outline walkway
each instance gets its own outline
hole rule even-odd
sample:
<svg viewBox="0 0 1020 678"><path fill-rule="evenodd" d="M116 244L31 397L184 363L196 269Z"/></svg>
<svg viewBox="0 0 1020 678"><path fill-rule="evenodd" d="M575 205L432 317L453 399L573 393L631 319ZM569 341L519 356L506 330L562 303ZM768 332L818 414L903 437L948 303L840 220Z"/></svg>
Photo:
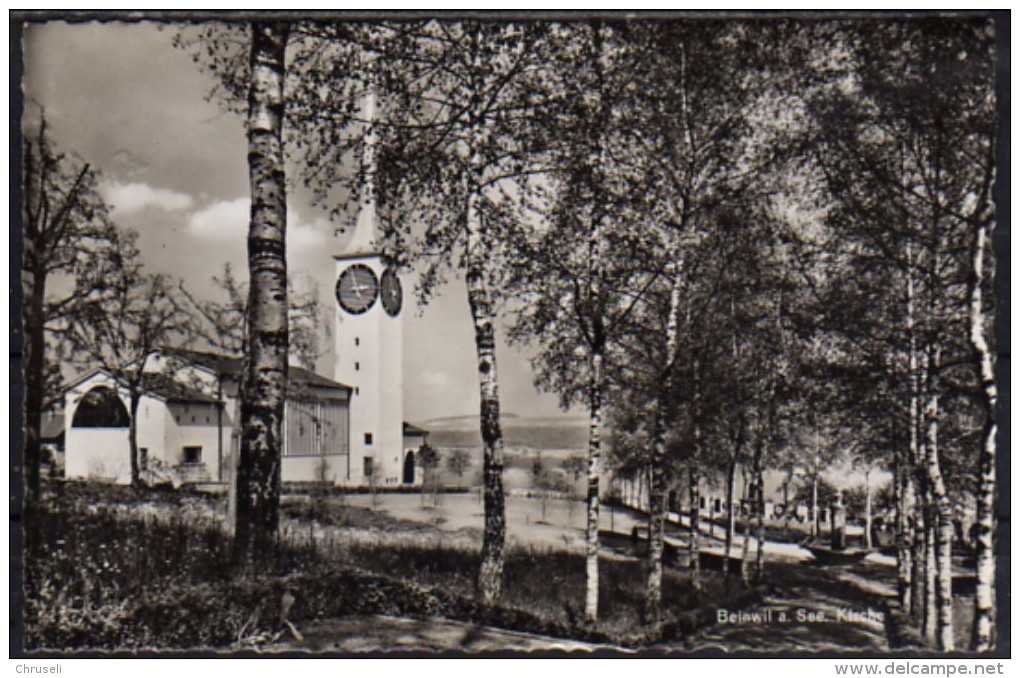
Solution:
<svg viewBox="0 0 1020 678"><path fill-rule="evenodd" d="M760 605L744 610L742 614L721 614L719 623L698 633L691 643L695 648L718 647L730 650L751 650L775 652L836 650L843 651L888 651L882 607L883 600L894 593L891 581L895 571L875 556L855 566L825 567L780 556L766 559L767 578L775 589ZM766 552L773 551L770 543L766 541Z"/></svg>
<svg viewBox="0 0 1020 678"><path fill-rule="evenodd" d="M301 650L320 652L360 653L375 652L427 652L460 651L475 653L508 651L523 652L539 650L587 651L596 650L600 646L482 626L445 619L433 618L421 620L379 615L346 617L312 622L301 628L302 640L284 639L265 649L270 652Z"/></svg>

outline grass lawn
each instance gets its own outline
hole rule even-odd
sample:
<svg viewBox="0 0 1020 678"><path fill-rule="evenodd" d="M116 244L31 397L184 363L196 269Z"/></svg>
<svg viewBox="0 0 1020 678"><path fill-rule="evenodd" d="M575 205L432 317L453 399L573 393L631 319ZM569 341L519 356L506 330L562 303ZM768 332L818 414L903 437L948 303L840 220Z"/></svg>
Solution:
<svg viewBox="0 0 1020 678"><path fill-rule="evenodd" d="M586 510L583 501L573 500L550 499L544 502L540 499L508 496L506 502L508 542L512 544L582 552L584 545L584 535L586 524ZM410 494L379 495L376 509L397 520L432 524L444 531L456 532L465 530L480 536L483 528L484 510L477 494L440 494L435 497ZM646 527L647 519L630 510L603 506L600 510L600 530L629 534L634 526ZM350 495L345 500L347 505L368 508L373 507L373 498L369 495Z"/></svg>
<svg viewBox="0 0 1020 678"><path fill-rule="evenodd" d="M667 569L665 577L666 624L652 629L643 626L644 562L606 552L600 563L600 622L592 626L581 618L584 582L583 554L555 543L513 543L507 553L504 595L496 607L485 606L475 597L474 578L479 562L480 536L470 527L452 530L332 501L285 501L282 537L263 574L243 576L234 569L221 523L222 499L185 493L68 483L49 486L46 507L32 531L32 550L26 557L26 643L28 648L235 647L270 643L281 637L283 613L297 625L334 617L381 614L415 618L443 617L534 634L631 645L683 638L709 603L714 607L724 593L716 574L703 573L703 589L696 590L685 571ZM399 498L420 501L411 494Z"/></svg>

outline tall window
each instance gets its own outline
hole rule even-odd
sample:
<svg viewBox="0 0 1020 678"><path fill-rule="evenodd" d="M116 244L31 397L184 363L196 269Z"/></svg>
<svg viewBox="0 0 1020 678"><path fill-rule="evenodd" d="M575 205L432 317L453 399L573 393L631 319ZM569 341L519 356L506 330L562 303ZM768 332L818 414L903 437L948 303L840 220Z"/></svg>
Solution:
<svg viewBox="0 0 1020 678"><path fill-rule="evenodd" d="M373 443L373 433L367 431L364 435L364 441L365 445L372 445Z"/></svg>
<svg viewBox="0 0 1020 678"><path fill-rule="evenodd" d="M374 469L372 457L363 457L363 474L365 478L370 478L373 474Z"/></svg>

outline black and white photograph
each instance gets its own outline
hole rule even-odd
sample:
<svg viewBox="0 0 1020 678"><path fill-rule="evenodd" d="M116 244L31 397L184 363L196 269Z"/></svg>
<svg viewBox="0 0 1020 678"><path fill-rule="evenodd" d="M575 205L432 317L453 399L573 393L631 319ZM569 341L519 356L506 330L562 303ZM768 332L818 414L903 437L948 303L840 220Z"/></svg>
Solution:
<svg viewBox="0 0 1020 678"><path fill-rule="evenodd" d="M264 657L777 657L878 658L885 674L898 657L990 660L1010 656L1009 461L1009 12L241 12L11 12L11 239L10 656L27 659L93 656Z"/></svg>

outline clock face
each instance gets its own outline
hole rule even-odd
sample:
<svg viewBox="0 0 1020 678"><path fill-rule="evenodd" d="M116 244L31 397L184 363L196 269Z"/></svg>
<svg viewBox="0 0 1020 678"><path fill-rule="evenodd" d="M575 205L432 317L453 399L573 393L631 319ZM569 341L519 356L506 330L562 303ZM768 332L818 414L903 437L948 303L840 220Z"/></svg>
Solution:
<svg viewBox="0 0 1020 678"><path fill-rule="evenodd" d="M399 314L402 304L402 291L400 281L395 269L391 268L386 268L382 274L381 279L381 299L384 310L391 316L395 317Z"/></svg>
<svg viewBox="0 0 1020 678"><path fill-rule="evenodd" d="M375 303L379 289L378 279L372 269L363 264L354 264L343 271L336 284L336 296L339 304L347 312L353 314L362 314L369 310Z"/></svg>

